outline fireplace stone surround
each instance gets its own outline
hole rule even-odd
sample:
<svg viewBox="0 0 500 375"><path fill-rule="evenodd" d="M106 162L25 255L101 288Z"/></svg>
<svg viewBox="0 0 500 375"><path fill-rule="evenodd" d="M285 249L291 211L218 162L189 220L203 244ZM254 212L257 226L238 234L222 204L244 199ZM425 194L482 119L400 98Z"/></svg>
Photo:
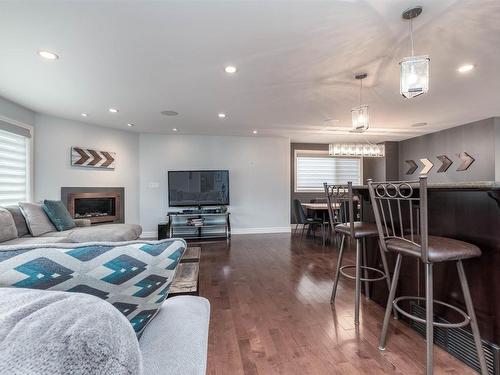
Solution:
<svg viewBox="0 0 500 375"><path fill-rule="evenodd" d="M92 224L109 223L124 223L124 187L61 187L61 200L66 206L72 217L76 219L86 218L90 220Z"/></svg>

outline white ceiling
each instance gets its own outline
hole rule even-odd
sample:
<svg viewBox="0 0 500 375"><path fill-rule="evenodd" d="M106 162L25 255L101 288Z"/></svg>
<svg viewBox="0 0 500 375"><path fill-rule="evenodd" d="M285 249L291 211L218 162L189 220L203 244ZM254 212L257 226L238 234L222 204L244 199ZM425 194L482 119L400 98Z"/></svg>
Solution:
<svg viewBox="0 0 500 375"><path fill-rule="evenodd" d="M171 133L174 126L181 134L248 135L256 128L260 135L288 137L299 142L370 141L397 140L487 117L500 115L500 0L417 0L425 9L414 24L416 54L429 54L431 58L430 93L411 100L405 100L399 94L399 60L409 54L408 25L399 18L402 11L416 3L407 0L327 1L83 1L0 1L0 95L39 112L137 132ZM370 107L371 130L364 134L349 134L350 108L358 104L358 83L352 77L354 72L368 71L363 98ZM59 53L60 59L52 62L41 59L35 52L41 48ZM457 74L456 68L467 61L478 67L467 75ZM237 66L239 71L231 77L222 70L229 64ZM166 117L159 113L163 110L177 110L180 116ZM409 125L427 121L428 127L416 129ZM120 108L120 112L114 115L107 112L108 107ZM223 121L217 117L218 112L228 113ZM87 112L90 116L83 120L80 112ZM135 128L127 128L127 122L136 124Z"/></svg>

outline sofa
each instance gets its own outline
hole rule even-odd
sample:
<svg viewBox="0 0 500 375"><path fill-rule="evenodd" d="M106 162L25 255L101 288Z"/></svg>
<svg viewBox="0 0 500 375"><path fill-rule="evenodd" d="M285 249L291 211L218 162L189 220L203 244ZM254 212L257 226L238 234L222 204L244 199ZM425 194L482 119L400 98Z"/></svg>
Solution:
<svg viewBox="0 0 500 375"><path fill-rule="evenodd" d="M183 239L169 239L160 241L145 241L72 243L4 245L0 247L0 359L0 374L57 374L142 375L205 374L207 353L210 304L205 298L193 296L178 296L167 299L168 289L187 246Z"/></svg>
<svg viewBox="0 0 500 375"><path fill-rule="evenodd" d="M36 236L31 235L24 214L17 205L0 208L0 359L0 374L39 375L85 374L106 375L172 375L176 374L203 375L206 370L210 305L205 298L193 296L179 296L168 299L168 290L187 245L183 239L171 239L160 241L137 240L142 230L138 224L108 224L91 226L89 220L74 220L76 226L68 230L52 230ZM38 214L40 220L49 220L42 214Z"/></svg>
<svg viewBox="0 0 500 375"><path fill-rule="evenodd" d="M91 226L89 219L78 219L74 220L76 227L68 230L59 231L55 230L45 233L39 236L32 236L28 228L27 224L20 207L16 205L0 207L1 212L6 210L10 214L0 215L0 245L12 245L58 243L79 243L93 241L109 241L111 242L136 240L142 234L142 229L140 225L136 224L104 224ZM13 218L17 232L17 238L13 238L5 241L1 231L11 223Z"/></svg>

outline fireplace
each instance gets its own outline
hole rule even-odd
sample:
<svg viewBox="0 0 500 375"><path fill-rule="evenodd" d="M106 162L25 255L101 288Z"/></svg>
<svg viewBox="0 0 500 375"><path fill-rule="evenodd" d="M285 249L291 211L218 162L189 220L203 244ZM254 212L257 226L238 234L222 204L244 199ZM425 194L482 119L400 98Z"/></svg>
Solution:
<svg viewBox="0 0 500 375"><path fill-rule="evenodd" d="M115 222L124 222L123 198L124 188L69 188L63 187L61 190L61 197L73 218L78 219L89 219L92 224Z"/></svg>

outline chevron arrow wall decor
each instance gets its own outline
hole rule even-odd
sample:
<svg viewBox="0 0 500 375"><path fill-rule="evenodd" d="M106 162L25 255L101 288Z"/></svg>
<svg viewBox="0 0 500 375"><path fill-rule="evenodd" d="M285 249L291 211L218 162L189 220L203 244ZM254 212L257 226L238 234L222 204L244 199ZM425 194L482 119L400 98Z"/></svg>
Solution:
<svg viewBox="0 0 500 375"><path fill-rule="evenodd" d="M425 158L421 159L420 158L420 162L423 164L423 168L420 172L420 174L426 174L432 169L434 165L429 159Z"/></svg>
<svg viewBox="0 0 500 375"><path fill-rule="evenodd" d="M440 160L442 164L438 170L437 169L437 173L441 173L446 172L453 162L445 155L436 156L438 157L436 158Z"/></svg>
<svg viewBox="0 0 500 375"><path fill-rule="evenodd" d="M457 171L463 171L467 170L470 166L475 160L475 159L466 152L462 152L457 155L462 162L457 169Z"/></svg>
<svg viewBox="0 0 500 375"><path fill-rule="evenodd" d="M71 166L100 168L113 169L115 168L115 163L116 153L112 152L100 151L93 150L80 147L71 147Z"/></svg>
<svg viewBox="0 0 500 375"><path fill-rule="evenodd" d="M414 160L408 160L404 161L409 165L409 168L406 173L407 175L411 175L412 174L417 170L418 166Z"/></svg>

